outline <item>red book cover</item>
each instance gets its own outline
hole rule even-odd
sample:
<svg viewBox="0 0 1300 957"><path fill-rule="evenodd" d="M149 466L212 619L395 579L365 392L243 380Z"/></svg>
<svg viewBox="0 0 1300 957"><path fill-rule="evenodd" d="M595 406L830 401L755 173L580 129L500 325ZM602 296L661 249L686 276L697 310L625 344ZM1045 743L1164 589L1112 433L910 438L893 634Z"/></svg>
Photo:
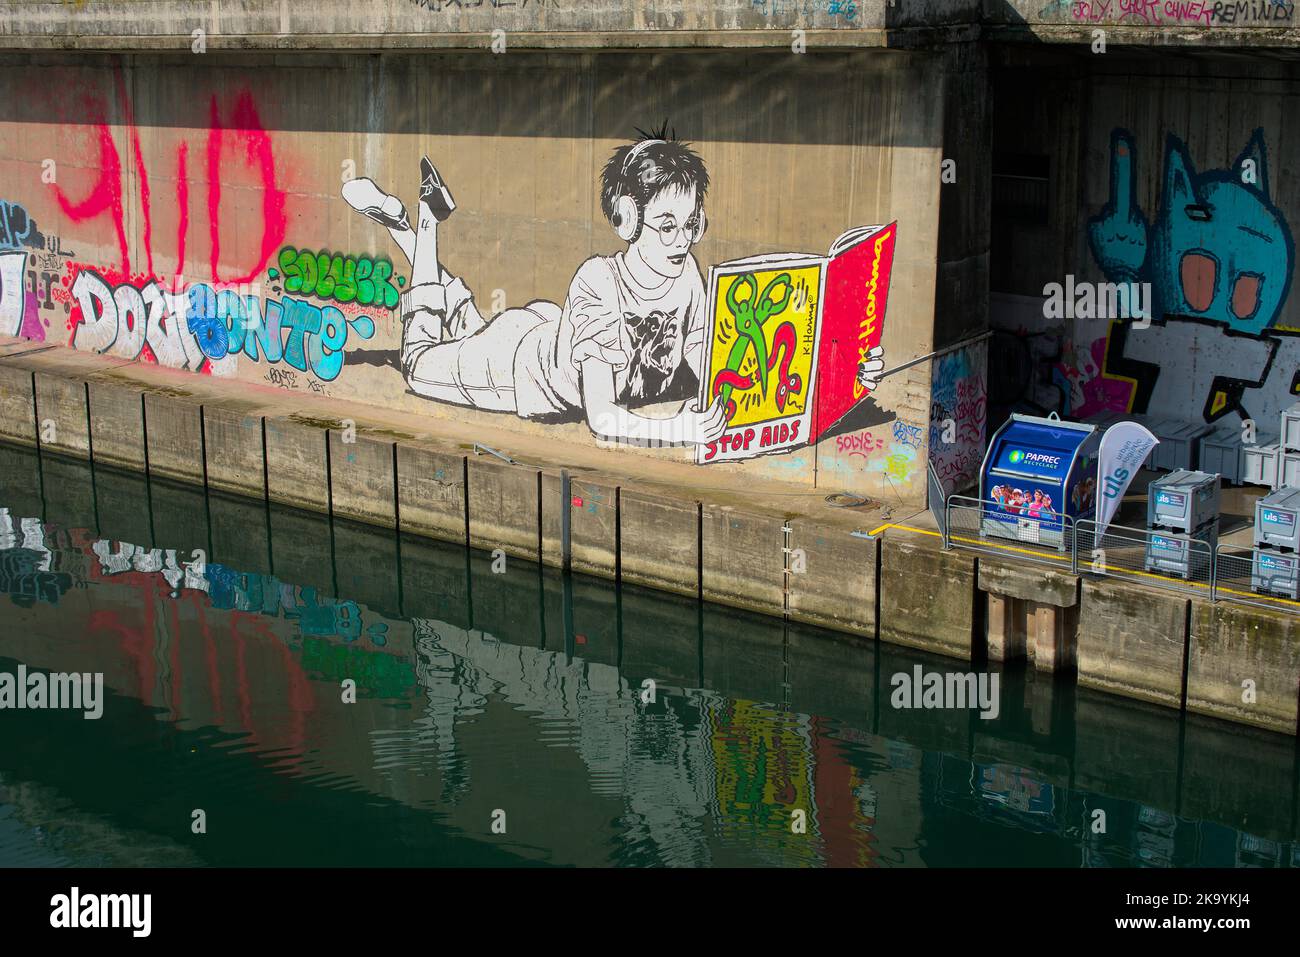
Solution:
<svg viewBox="0 0 1300 957"><path fill-rule="evenodd" d="M858 368L870 350L881 345L897 227L895 222L885 226L866 226L846 233L832 246L827 270L818 358L818 376L810 443L829 430L869 393L857 379Z"/></svg>

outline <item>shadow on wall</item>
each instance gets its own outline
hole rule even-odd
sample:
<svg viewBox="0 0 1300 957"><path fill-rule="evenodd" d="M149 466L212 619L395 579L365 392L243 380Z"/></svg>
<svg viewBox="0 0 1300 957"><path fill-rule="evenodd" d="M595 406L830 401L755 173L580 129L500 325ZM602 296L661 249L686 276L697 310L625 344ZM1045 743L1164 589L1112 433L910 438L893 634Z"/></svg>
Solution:
<svg viewBox="0 0 1300 957"><path fill-rule="evenodd" d="M1264 130L1257 129L1227 167L1198 173L1187 145L1173 134L1167 136L1155 207L1144 212L1137 198L1139 143L1132 132L1115 128L1109 141L1109 200L1086 224L1088 247L1106 282L1048 283L1042 301L1027 297L998 297L999 326L1014 331L1019 343L1003 335L995 340L996 363L1007 372L1007 409L1040 412L1054 410L1077 419L1119 412L1215 423L1225 419L1271 421L1300 395L1300 331L1278 324L1290 292L1295 258L1293 238L1284 212L1274 202Z"/></svg>

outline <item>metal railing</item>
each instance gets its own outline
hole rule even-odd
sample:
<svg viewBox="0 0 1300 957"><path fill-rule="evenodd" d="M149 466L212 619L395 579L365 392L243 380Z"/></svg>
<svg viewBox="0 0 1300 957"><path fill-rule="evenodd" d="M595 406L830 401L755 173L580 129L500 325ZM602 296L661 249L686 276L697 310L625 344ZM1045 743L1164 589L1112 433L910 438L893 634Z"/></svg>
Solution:
<svg viewBox="0 0 1300 957"><path fill-rule="evenodd" d="M1300 555L1293 553L1288 554L1258 553L1252 548L1221 545L1216 549L1213 582L1213 598L1300 613L1300 603L1297 599L1297 576L1300 572Z"/></svg>
<svg viewBox="0 0 1300 957"><path fill-rule="evenodd" d="M945 547L956 546L996 554L1005 554L1032 561L1070 568L1073 562L1074 523L1068 516L1052 513L1034 516L1007 511L998 502L961 496L950 496L945 507L946 517L944 535Z"/></svg>
<svg viewBox="0 0 1300 957"><path fill-rule="evenodd" d="M1064 570L1126 579L1169 590L1202 596L1212 601L1225 600L1300 613L1300 553L1261 553L1251 548L1216 544L1185 534L1109 525L1099 536L1097 522L1050 513L1009 512L1000 502L952 495L944 502L941 530L945 549L954 547L1054 566Z"/></svg>
<svg viewBox="0 0 1300 957"><path fill-rule="evenodd" d="M1208 542L1182 534L1109 525L1099 535L1097 522L1083 519L1076 526L1076 570L1133 580L1159 587L1211 597L1214 568L1213 546Z"/></svg>

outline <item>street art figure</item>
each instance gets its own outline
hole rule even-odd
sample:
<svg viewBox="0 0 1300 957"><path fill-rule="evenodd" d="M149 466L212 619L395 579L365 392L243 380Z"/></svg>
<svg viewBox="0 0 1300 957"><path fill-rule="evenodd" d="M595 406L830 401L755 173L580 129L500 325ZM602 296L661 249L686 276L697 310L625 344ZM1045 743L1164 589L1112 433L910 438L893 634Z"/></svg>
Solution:
<svg viewBox="0 0 1300 957"><path fill-rule="evenodd" d="M1107 204L1089 224L1088 237L1093 256L1109 282L1150 284L1150 332L1132 332L1128 322L1113 322L1098 355L1104 356L1102 374L1084 386L1085 403L1071 413L1087 416L1101 409L1178 417L1197 415L1211 424L1233 414L1243 419L1271 421L1300 394L1300 336L1278 324L1290 288L1294 263L1294 243L1284 215L1272 202L1263 132L1257 129L1230 167L1197 174L1185 144L1172 134L1168 137L1159 206L1151 223L1137 206L1135 176L1137 153L1132 133L1118 128L1111 134L1110 193Z"/></svg>
<svg viewBox="0 0 1300 957"><path fill-rule="evenodd" d="M357 211L386 227L411 265L411 283L399 302L403 326L401 364L408 386L416 393L435 400L547 421L585 421L598 438L640 445L703 445L717 439L726 428L725 399L719 395L704 409L688 399L674 416L654 419L631 411L634 406L692 395L697 391L704 351L706 295L698 264L690 251L707 229L704 202L710 180L704 162L690 147L659 132L615 149L600 178L601 208L625 248L612 256L592 256L576 270L563 306L539 299L485 321L465 283L442 267L437 254L437 229L456 208L450 191L428 158L422 161L419 212L414 229L401 202L366 178L344 183L342 197ZM885 363L878 356L863 364L859 374L868 389Z"/></svg>
<svg viewBox="0 0 1300 957"><path fill-rule="evenodd" d="M1151 225L1137 206L1134 170L1137 155L1132 133L1118 128L1111 137L1111 178L1109 202L1089 225L1089 238L1094 257L1110 282L1151 282L1154 318L1185 316L1226 323L1233 330L1256 335L1274 324L1289 291L1294 255L1292 237L1283 216L1270 199L1263 132L1257 129L1231 168L1197 174L1184 144L1171 134L1168 138L1160 206Z"/></svg>

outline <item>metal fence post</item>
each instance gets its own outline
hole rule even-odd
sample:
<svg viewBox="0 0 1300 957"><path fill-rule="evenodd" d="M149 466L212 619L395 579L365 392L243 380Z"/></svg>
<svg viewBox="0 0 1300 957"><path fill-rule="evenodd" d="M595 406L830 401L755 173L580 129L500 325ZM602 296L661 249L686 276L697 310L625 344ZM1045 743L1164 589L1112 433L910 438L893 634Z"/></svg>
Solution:
<svg viewBox="0 0 1300 957"><path fill-rule="evenodd" d="M1073 527L1072 537L1071 560L1071 573L1075 575L1079 575L1079 550L1078 546L1079 536L1079 527L1077 523Z"/></svg>
<svg viewBox="0 0 1300 957"><path fill-rule="evenodd" d="M1217 584L1219 560L1219 548L1217 544L1212 548L1211 559L1210 590L1210 599L1212 603L1217 602Z"/></svg>

